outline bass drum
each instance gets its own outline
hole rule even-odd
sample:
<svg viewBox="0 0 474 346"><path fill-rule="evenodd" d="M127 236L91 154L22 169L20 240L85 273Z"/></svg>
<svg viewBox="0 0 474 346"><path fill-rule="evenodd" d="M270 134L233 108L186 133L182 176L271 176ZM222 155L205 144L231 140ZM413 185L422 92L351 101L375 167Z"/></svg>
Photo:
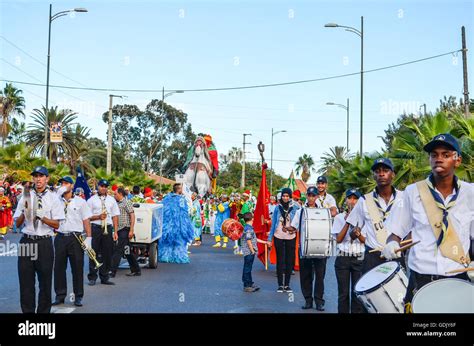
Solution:
<svg viewBox="0 0 474 346"><path fill-rule="evenodd" d="M320 208L305 208L302 209L302 214L300 238L300 254L302 258L319 258L331 256L332 241L331 237L332 219L330 212L330 209Z"/></svg>

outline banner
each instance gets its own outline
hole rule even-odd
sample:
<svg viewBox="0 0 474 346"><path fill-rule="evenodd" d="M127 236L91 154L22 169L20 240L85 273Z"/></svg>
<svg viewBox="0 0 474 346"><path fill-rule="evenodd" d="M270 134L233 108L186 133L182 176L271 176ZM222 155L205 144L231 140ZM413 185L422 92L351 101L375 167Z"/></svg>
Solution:
<svg viewBox="0 0 474 346"><path fill-rule="evenodd" d="M50 125L50 142L53 143L62 143L63 139L62 132L62 123L60 122L52 122Z"/></svg>

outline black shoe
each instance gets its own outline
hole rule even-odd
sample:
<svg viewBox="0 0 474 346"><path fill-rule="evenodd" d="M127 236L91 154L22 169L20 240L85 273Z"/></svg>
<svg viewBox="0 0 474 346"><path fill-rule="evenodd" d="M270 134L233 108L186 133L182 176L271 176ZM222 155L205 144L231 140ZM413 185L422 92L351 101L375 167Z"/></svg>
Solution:
<svg viewBox="0 0 474 346"><path fill-rule="evenodd" d="M283 286L279 286L277 290L278 293L283 293L284 291L284 287Z"/></svg>
<svg viewBox="0 0 474 346"><path fill-rule="evenodd" d="M60 299L56 298L54 302L51 304L54 306L58 305L63 304L65 303L65 299L63 298L64 299Z"/></svg>
<svg viewBox="0 0 474 346"><path fill-rule="evenodd" d="M132 273L128 273L125 275L130 277L133 276L141 276L141 272L130 272Z"/></svg>
<svg viewBox="0 0 474 346"><path fill-rule="evenodd" d="M110 278L115 278L116 274L116 272L110 272L109 275Z"/></svg>
<svg viewBox="0 0 474 346"><path fill-rule="evenodd" d="M321 311L325 311L324 304L316 304L316 310Z"/></svg>
<svg viewBox="0 0 474 346"><path fill-rule="evenodd" d="M82 302L82 298L81 297L77 297L76 299L75 297L74 305L79 307L83 306Z"/></svg>
<svg viewBox="0 0 474 346"><path fill-rule="evenodd" d="M304 306L300 307L305 310L307 309L311 309L313 307L313 303L311 302L306 302Z"/></svg>
<svg viewBox="0 0 474 346"><path fill-rule="evenodd" d="M285 292L289 293L293 293L293 291L289 286L285 286L284 289Z"/></svg>
<svg viewBox="0 0 474 346"><path fill-rule="evenodd" d="M106 280L108 281L101 281L101 284L108 285L115 285L115 283L110 281L111 280Z"/></svg>

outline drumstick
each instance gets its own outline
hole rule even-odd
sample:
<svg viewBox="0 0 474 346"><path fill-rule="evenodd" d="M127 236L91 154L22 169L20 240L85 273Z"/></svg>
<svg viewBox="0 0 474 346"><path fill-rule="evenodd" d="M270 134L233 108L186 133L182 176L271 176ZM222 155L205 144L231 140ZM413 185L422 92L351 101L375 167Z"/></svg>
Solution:
<svg viewBox="0 0 474 346"><path fill-rule="evenodd" d="M408 244L412 242L412 239L408 239L406 240L402 241L401 240L400 245L403 245ZM369 253L380 252L384 249L382 248L379 248L371 250L370 249Z"/></svg>
<svg viewBox="0 0 474 346"><path fill-rule="evenodd" d="M408 249L417 244L421 242L420 241L416 241L416 242L409 244L400 248L396 250L395 249L395 253L397 253L405 250Z"/></svg>
<svg viewBox="0 0 474 346"><path fill-rule="evenodd" d="M470 271L474 271L474 267L467 267L469 268L458 269L446 272L446 274L462 273Z"/></svg>

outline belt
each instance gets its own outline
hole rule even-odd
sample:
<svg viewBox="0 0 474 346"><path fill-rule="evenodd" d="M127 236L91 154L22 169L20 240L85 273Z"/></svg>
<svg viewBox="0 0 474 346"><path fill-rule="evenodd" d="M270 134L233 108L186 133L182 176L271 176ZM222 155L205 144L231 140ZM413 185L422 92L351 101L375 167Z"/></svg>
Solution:
<svg viewBox="0 0 474 346"><path fill-rule="evenodd" d="M37 240L51 238L51 235L47 235L41 236L35 235L23 234L23 238L25 238L33 240Z"/></svg>
<svg viewBox="0 0 474 346"><path fill-rule="evenodd" d="M63 236L68 237L73 235L74 234L78 236L82 235L82 232L69 232L61 233L63 232L58 232L58 236Z"/></svg>
<svg viewBox="0 0 474 346"><path fill-rule="evenodd" d="M421 274L416 272L412 270L411 272L414 274L415 279L429 279L429 281L435 281L440 279L451 278L453 277L451 276L436 275L426 274Z"/></svg>
<svg viewBox="0 0 474 346"><path fill-rule="evenodd" d="M350 253L339 250L338 255L338 256L349 257L360 257L364 254L362 253Z"/></svg>

